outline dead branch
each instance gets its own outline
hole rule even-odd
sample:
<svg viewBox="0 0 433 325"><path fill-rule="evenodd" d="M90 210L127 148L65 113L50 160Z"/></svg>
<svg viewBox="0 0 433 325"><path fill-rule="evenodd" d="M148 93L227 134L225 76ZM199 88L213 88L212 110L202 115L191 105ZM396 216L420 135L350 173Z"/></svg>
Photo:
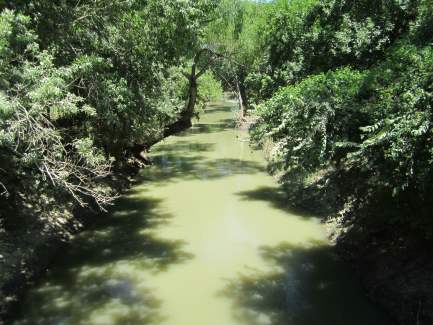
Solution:
<svg viewBox="0 0 433 325"><path fill-rule="evenodd" d="M59 132L50 120L43 113L31 114L25 107L20 105L16 111L15 118L11 124L9 129L19 141L15 144L15 148L9 148L7 149L20 159L24 159L30 156L32 162L43 178L48 180L53 187L60 189L70 194L79 205L86 206L89 201L94 201L101 210L105 211L105 207L111 203L116 197L97 184L98 180L108 176L111 171L111 163L102 162L94 163L89 163L73 149L75 147L70 143L64 143L64 140ZM4 185L0 183L1 188L7 191Z"/></svg>

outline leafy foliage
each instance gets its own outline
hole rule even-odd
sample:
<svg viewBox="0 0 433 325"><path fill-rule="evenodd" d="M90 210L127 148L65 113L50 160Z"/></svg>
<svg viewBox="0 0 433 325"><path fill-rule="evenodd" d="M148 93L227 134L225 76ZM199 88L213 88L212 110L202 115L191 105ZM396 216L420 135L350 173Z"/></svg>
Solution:
<svg viewBox="0 0 433 325"><path fill-rule="evenodd" d="M433 52L430 46L421 48L408 44L398 46L382 64L372 70L365 80L361 91L370 119L368 125L364 125L359 129L363 140L360 145L359 150L349 155L348 160L349 165L369 174L368 183L372 186L382 188L396 196L409 194L422 200L424 205L428 205L427 201L431 190L433 147L432 137L433 133L432 98L432 92Z"/></svg>
<svg viewBox="0 0 433 325"><path fill-rule="evenodd" d="M202 102L205 103L221 98L223 94L223 90L221 82L215 78L214 74L210 71L206 71L203 76L199 79L198 84L198 92L201 99L202 97Z"/></svg>
<svg viewBox="0 0 433 325"><path fill-rule="evenodd" d="M82 138L66 133L62 127L56 126L61 124L62 120L74 118L79 115L92 115L93 107L83 105L84 99L71 92L71 82L74 71L80 68L76 65L65 68L54 67L52 56L47 51L40 52L36 41L36 37L27 27L29 21L26 17L7 10L0 17L3 30L1 41L4 46L1 68L2 84L9 86L1 92L1 104L0 145L3 159L1 165L2 177L5 194L12 190L23 192L30 191L35 184L39 190L49 187L47 183L71 195L80 203L84 205L83 196L92 196L101 207L110 201L110 196L103 191L91 186L93 179L107 175L110 165L99 150L95 148L91 137ZM18 57L21 64L16 64Z"/></svg>
<svg viewBox="0 0 433 325"><path fill-rule="evenodd" d="M431 1L364 1L325 0L321 1L295 1L287 6L275 5L265 42L270 54L264 65L270 67L264 72L257 71L250 77L256 84L255 91L257 98L264 100L257 108L258 121L252 130L252 140L259 145L271 143L271 166L274 172L282 173L284 182L302 182L321 170L334 170L334 174L350 175L351 180L347 179L343 196L348 200L354 197L364 204L388 205L393 207L389 221L408 224L427 236L433 235L428 230L432 224L430 199L433 173L432 65L431 10ZM413 214L415 208L419 213Z"/></svg>
<svg viewBox="0 0 433 325"><path fill-rule="evenodd" d="M263 27L265 26L267 14L270 7L269 4L240 0L222 0L217 10L214 19L207 27L205 31L205 40L208 45L225 56L223 60L219 60L213 68L215 75L223 84L225 89L238 93L240 103L242 108L246 110L249 102L249 90L247 86L247 76L254 71L258 63L261 59L261 53L260 49Z"/></svg>
<svg viewBox="0 0 433 325"><path fill-rule="evenodd" d="M166 126L176 121L185 104L187 89L182 70L200 46L200 39L208 16L219 2L213 0L193 1L140 1L59 1L34 0L30 1L6 1L2 3L0 20L0 151L2 158L0 165L1 205L13 205L28 200L33 204L43 203L29 193L36 192L52 201L66 201L71 198L83 206L93 201L102 208L114 198L101 183L113 167L121 166L126 162L135 146L145 146L153 143L162 137ZM216 96L220 88L208 74L202 86L205 98Z"/></svg>
<svg viewBox="0 0 433 325"><path fill-rule="evenodd" d="M252 131L252 139L258 144L269 138L275 145L271 159L276 164L274 167L282 168L292 175L301 176L313 172L327 164L330 159L337 159L339 150L343 146L356 142L359 138L357 127L365 118L364 114L353 102L353 96L357 94L362 84L362 73L346 68L335 72L312 76L293 86L289 86L280 90L268 101L258 107L257 112L259 119Z"/></svg>
<svg viewBox="0 0 433 325"><path fill-rule="evenodd" d="M346 0L297 0L288 2L283 1L275 6L269 15L269 23L264 33L262 48L266 54L259 70L259 74L254 76L253 88L254 96L269 97L272 93L269 78L275 86L283 86L289 83L297 82L308 75L323 72L347 65L357 68L362 68L370 66L380 59L397 38L407 31L411 22L416 15L418 0L401 1L397 0L383 0L379 1L371 0L354 1Z"/></svg>

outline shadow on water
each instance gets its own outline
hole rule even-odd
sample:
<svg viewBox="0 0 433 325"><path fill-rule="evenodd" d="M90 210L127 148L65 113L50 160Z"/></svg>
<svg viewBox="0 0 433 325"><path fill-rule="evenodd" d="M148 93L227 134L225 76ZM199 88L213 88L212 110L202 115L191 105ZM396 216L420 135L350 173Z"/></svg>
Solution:
<svg viewBox="0 0 433 325"><path fill-rule="evenodd" d="M220 105L209 107L206 111L207 119L200 119L195 122L191 128L180 133L175 135L178 137L183 137L190 136L198 134L209 134L222 132L226 131L231 130L235 127L235 119L231 116L227 118L227 114L230 114L233 110L233 105ZM208 121L211 119L215 119L215 122L210 122L204 123L203 120ZM221 114L221 118L218 118L219 114Z"/></svg>
<svg viewBox="0 0 433 325"><path fill-rule="evenodd" d="M233 119L222 119L217 121L219 122L217 123L199 123L195 124L189 129L183 132L176 134L176 137L183 138L181 137L186 137L194 135L203 134L209 134L222 132L230 130L232 130L235 124Z"/></svg>
<svg viewBox="0 0 433 325"><path fill-rule="evenodd" d="M246 274L239 274L237 278L229 281L227 288L221 293L235 302L233 312L240 324L257 325L348 325L379 325L389 324L380 312L372 312L368 301L362 295L362 291L360 287L353 288L356 282L350 275L350 270L346 269L338 260L329 247L312 242L312 247L304 247L286 243L273 247L266 246L261 248L261 255L263 259L275 266L274 271L269 273L250 269Z"/></svg>
<svg viewBox="0 0 433 325"><path fill-rule="evenodd" d="M128 197L119 200L111 214L99 220L90 230L79 235L65 254L59 255L56 260L56 267L50 271L47 277L50 281L41 283L27 298L25 303L27 310L24 317L18 317L16 324L102 324L106 318L110 324L158 324L164 319L159 310L161 303L148 287L152 285L143 278L142 270L147 270L151 273L165 272L171 265L182 263L192 259L193 255L184 250L185 241L177 240L166 240L152 236L151 231L168 222L173 216L159 211L159 200Z"/></svg>
<svg viewBox="0 0 433 325"><path fill-rule="evenodd" d="M228 113L232 112L235 106L232 104L220 104L220 103L217 105L212 105L204 111L206 111L206 113Z"/></svg>
<svg viewBox="0 0 433 325"><path fill-rule="evenodd" d="M248 191L244 191L236 193L236 195L240 196L242 200L249 201L260 201L267 202L273 208L281 210L285 212L289 212L307 218L319 218L319 217L303 209L291 205L286 193L282 187L277 188L273 187L263 186L256 189Z"/></svg>
<svg viewBox="0 0 433 325"><path fill-rule="evenodd" d="M214 159L206 157L205 153L214 151L216 143L197 143L180 140L173 143L165 144L160 144L152 155L152 161L154 166L142 172L137 179L138 183L145 183L150 182L154 185L162 184L166 184L170 182L190 180L212 180L235 175L244 175L265 172L265 166L259 162L230 158L220 158Z"/></svg>
<svg viewBox="0 0 433 325"><path fill-rule="evenodd" d="M69 257L68 268L74 268L76 261L80 267L83 260L86 265L104 265L113 261L126 260L139 261L142 266L148 269L152 267L155 272L163 271L172 264L182 262L193 257L181 248L187 243L177 240L163 240L152 236L150 231L168 223L173 216L159 210L160 199L138 198L129 196L119 199L116 203L115 208L110 214L99 221L89 232L85 232L75 240Z"/></svg>
<svg viewBox="0 0 433 325"><path fill-rule="evenodd" d="M222 158L209 160L202 156L180 156L175 153L154 155L152 158L158 168L150 169L142 174L139 179L140 182L151 182L155 185L164 185L170 182L177 182L189 180L213 180L235 175L245 175L259 173L265 170L264 166L260 163L252 161L246 161L238 159Z"/></svg>
<svg viewBox="0 0 433 325"><path fill-rule="evenodd" d="M66 325L89 324L132 324L155 325L160 324L165 318L159 311L162 302L154 296L151 291L142 289L138 292L128 279L120 277L113 278L107 275L103 281L103 274L89 276L76 282L74 286L80 286L79 290L64 286L60 286L50 282L36 292L31 297L37 301L38 307L29 305L27 315L13 323L19 325ZM42 304L40 300L48 302Z"/></svg>
<svg viewBox="0 0 433 325"><path fill-rule="evenodd" d="M156 152L161 152L159 157L163 155L162 153L166 154L173 153L177 154L178 153L189 153L187 152L194 153L209 152L214 151L215 143L198 143L187 141L181 140L176 142L173 144L169 144L167 143L163 144L159 144Z"/></svg>
<svg viewBox="0 0 433 325"><path fill-rule="evenodd" d="M244 175L265 172L265 166L259 162L230 158L209 158L206 153L214 152L217 142L208 142L200 143L190 139L182 140L186 137L196 134L202 135L221 132L229 130L233 130L233 118L228 119L219 119L217 123L201 124L196 124L190 129L177 135L175 141L158 144L152 151L151 159L154 165L141 173L140 177L137 178L137 183L145 183L150 182L154 185L165 184L169 182L191 180L213 180L228 176L236 175L240 174ZM228 106L227 108L219 109L212 109L211 113L217 111L228 112L233 106Z"/></svg>

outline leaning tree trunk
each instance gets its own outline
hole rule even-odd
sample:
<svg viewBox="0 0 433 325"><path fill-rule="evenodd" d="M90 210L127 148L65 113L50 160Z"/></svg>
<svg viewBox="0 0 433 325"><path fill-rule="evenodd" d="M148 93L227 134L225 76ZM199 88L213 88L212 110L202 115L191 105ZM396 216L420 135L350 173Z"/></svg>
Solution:
<svg viewBox="0 0 433 325"><path fill-rule="evenodd" d="M189 88L187 102L179 120L167 127L164 133L164 136L168 136L176 133L186 129L192 126L192 120L197 100L198 88L197 80L204 74L217 57L221 57L221 55L216 53L210 49L206 48L202 48L195 56L193 64L191 68L191 73L189 74L184 73L184 75L189 81ZM201 56L206 52L210 54L211 58L203 68L197 73L197 66L199 63Z"/></svg>
<svg viewBox="0 0 433 325"><path fill-rule="evenodd" d="M177 133L191 127L192 125L192 120L194 113L197 97L198 88L196 73L189 75L189 89L188 93L187 102L184 109L181 114L179 120L173 123L166 128L164 132L164 137ZM195 68L193 68L194 73Z"/></svg>
<svg viewBox="0 0 433 325"><path fill-rule="evenodd" d="M185 77L189 80L189 88L185 106L177 121L167 126L164 131L163 136L164 138L182 131L191 127L198 95L198 87L197 80L202 76L217 57L221 57L221 55L216 53L210 49L206 48L202 48L196 55L194 59L190 74L183 73ZM152 145L160 140L156 139L152 143L142 144L135 144L131 149L133 155L140 161L148 164L148 159L145 153ZM202 55L207 52L211 54L211 58L203 68L197 73L197 66Z"/></svg>
<svg viewBox="0 0 433 325"><path fill-rule="evenodd" d="M240 81L237 77L236 82L236 87L240 111L241 118L244 118L247 114L248 109L248 105L246 91L243 81L243 80Z"/></svg>

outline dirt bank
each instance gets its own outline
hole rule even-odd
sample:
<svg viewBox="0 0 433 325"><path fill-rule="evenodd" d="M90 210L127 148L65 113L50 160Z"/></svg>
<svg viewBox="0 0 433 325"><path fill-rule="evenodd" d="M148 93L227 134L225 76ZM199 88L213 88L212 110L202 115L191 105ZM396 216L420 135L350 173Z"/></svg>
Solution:
<svg viewBox="0 0 433 325"><path fill-rule="evenodd" d="M61 210L56 208L48 211L35 210L32 206L24 207L19 211L8 211L14 214L14 221L7 226L8 232L0 226L0 324L6 324L10 320L21 297L34 281L41 277L46 271L58 252L65 248L74 236L97 218L103 218L105 214L101 212L96 208L81 208L71 203L63 206ZM138 172L139 168L135 165L129 165L128 167L117 170L106 182L106 186L110 187L113 191L120 193L129 187L132 181L132 177Z"/></svg>
<svg viewBox="0 0 433 325"><path fill-rule="evenodd" d="M369 297L375 302L383 307L399 325L433 325L433 267L432 244L428 242L406 236L392 227L386 227L372 232L362 225L348 225L344 222L333 220L329 223L339 223L337 230L333 235L339 255L353 267L362 281Z"/></svg>
<svg viewBox="0 0 433 325"><path fill-rule="evenodd" d="M288 198L293 204L313 212L321 216L331 238L340 257L353 267L361 281L370 299L379 305L400 325L433 325L433 242L422 238L413 233L409 226L395 225L388 222L384 212L385 206L364 205L358 198L347 199L342 192L345 185L341 186L342 180L333 178L334 171L324 172L304 188L288 189Z"/></svg>

